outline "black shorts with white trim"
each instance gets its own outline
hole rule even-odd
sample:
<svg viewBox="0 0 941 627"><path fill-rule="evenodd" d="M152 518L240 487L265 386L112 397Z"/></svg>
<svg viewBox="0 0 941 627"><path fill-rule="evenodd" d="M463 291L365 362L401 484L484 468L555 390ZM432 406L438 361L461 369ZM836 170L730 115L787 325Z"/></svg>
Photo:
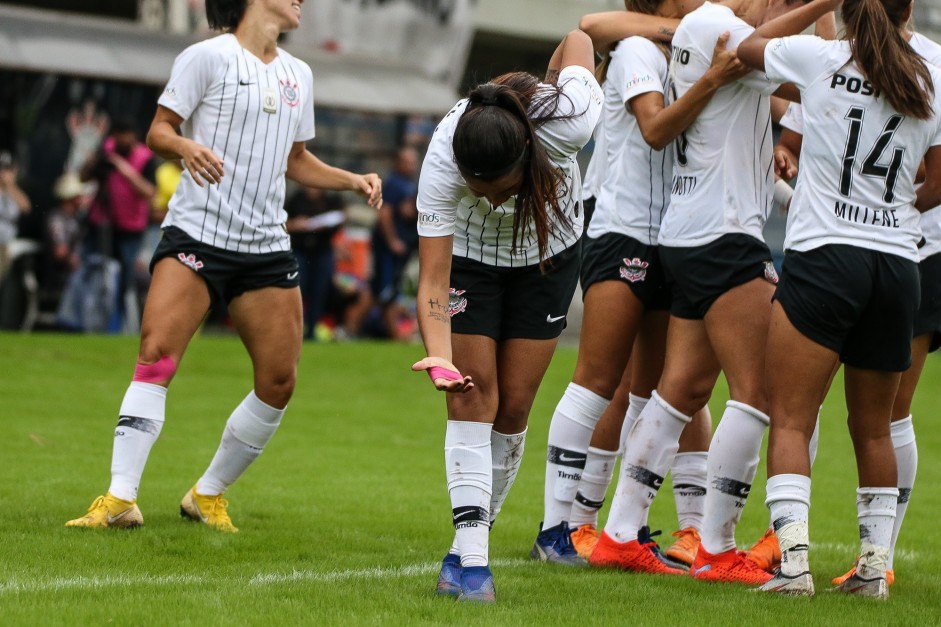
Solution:
<svg viewBox="0 0 941 627"><path fill-rule="evenodd" d="M227 303L246 292L269 287L294 288L299 285L299 267L292 250L267 253L240 253L214 247L194 239L177 227L170 226L164 229L150 264L150 272L162 258L173 258L193 270L206 282L214 306L221 302Z"/></svg>
<svg viewBox="0 0 941 627"><path fill-rule="evenodd" d="M566 318L577 283L581 256L581 239L575 245L546 260L543 273L537 264L514 268L489 265L462 257L453 257L450 280L449 309L452 333L483 335L498 341L508 339L550 339L558 337L566 327Z"/></svg>
<svg viewBox="0 0 941 627"><path fill-rule="evenodd" d="M725 293L756 278L762 278L772 284L777 284L778 278L767 243L748 235L735 233L724 235L705 245L693 247L674 247L660 246L659 251L668 284L672 291L671 315L679 318L695 320L702 320L714 302Z"/></svg>
<svg viewBox="0 0 941 627"><path fill-rule="evenodd" d="M584 248L580 279L583 293L586 293L593 284L604 281L620 281L627 285L647 311L669 309L671 300L657 246L647 245L631 237L618 233L607 233L598 238L584 237Z"/></svg>
<svg viewBox="0 0 941 627"><path fill-rule="evenodd" d="M785 254L780 283L774 297L782 306L789 320L799 332L815 342L836 352L844 364L861 369L901 373L911 365L911 344L914 318L920 302L918 264L900 256L854 246L831 244L805 252L789 251Z"/></svg>

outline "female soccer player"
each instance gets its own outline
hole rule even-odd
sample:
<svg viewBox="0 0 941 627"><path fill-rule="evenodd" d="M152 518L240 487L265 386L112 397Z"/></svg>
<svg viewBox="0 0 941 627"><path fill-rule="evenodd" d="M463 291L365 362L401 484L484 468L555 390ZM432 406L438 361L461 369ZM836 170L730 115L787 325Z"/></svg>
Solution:
<svg viewBox="0 0 941 627"><path fill-rule="evenodd" d="M581 561L568 546L569 520L583 470L587 467L587 456L593 432L619 384L638 331L642 329L647 336L634 363L632 389L646 388L647 395L659 376L669 299L656 244L661 217L669 202L672 168L672 150L664 150L696 117L719 87L743 73L734 53L725 50L726 35L715 44L711 67L685 97L667 107L668 50L643 37L630 37L618 42L610 53L604 85L605 100L602 123L608 168L587 233L581 279L585 305L578 360L574 375L555 411L550 425L545 486L545 509L542 529L535 542L532 556L554 562L571 563ZM602 550L592 563L646 571L678 570L665 564L651 545L634 543L629 554ZM627 0L628 11L674 19L685 15L685 7L670 0ZM639 527L626 530L623 544L637 539Z"/></svg>
<svg viewBox="0 0 941 627"><path fill-rule="evenodd" d="M487 564L491 511L498 511L510 483L516 473L529 411L560 335L577 280L582 227L580 175L574 156L589 139L600 114L602 93L594 77L591 41L580 30L567 34L550 61L546 85L526 74L512 74L474 89L437 127L422 168L418 192L420 273L418 294L419 322L428 356L412 366L414 370L427 370L437 389L449 392L445 456L456 542L444 561L438 584L438 593L458 595L467 600L494 601L493 577Z"/></svg>
<svg viewBox="0 0 941 627"><path fill-rule="evenodd" d="M293 391L301 344L302 320L297 263L291 251L283 203L286 176L303 185L359 192L376 208L381 201L381 182L375 174L359 175L328 166L307 151L304 143L314 137L311 68L276 46L279 33L299 27L301 0L206 0L209 24L225 34L191 46L177 58L148 135L148 144L165 159L181 159L186 166L163 225L164 234L151 263L153 278L143 315L140 350L133 378L123 400L114 439L111 486L105 495L96 499L85 516L66 523L75 527L135 527L144 522L136 501L140 479L149 453L164 424L167 389L188 344L212 304L226 303L234 324L253 362L254 388L229 417L219 448L207 470L182 499L181 515L224 531L235 532L223 494L260 454L277 429Z"/></svg>
<svg viewBox="0 0 941 627"><path fill-rule="evenodd" d="M921 237L918 214L941 203L941 104L935 92L941 76L906 41L902 29L912 11L910 0L848 0L841 10L848 40L831 42L812 37L783 37L800 31L821 14L838 6L838 0L815 0L805 7L762 26L739 47L742 60L774 79L792 81L801 91L806 133L801 151L802 165L790 210L782 279L775 294L767 357L772 425L769 446L768 505L782 553L781 572L761 589L788 594L813 595L814 589L807 556L810 491L808 443L819 405L836 362L844 363L846 399L859 476L857 496L861 549L855 572L837 588L844 593L887 598L886 569L899 492L890 423L901 372L910 368L913 321L919 305L918 244ZM926 183L916 190L914 180L923 155L927 173ZM785 379L770 373L792 373Z"/></svg>

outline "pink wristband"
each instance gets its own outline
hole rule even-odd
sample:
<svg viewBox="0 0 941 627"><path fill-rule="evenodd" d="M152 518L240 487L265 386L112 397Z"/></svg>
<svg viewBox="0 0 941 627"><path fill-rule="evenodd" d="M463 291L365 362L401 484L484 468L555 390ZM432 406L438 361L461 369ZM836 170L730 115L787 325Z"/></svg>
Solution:
<svg viewBox="0 0 941 627"><path fill-rule="evenodd" d="M436 379L441 378L451 381L460 381L464 379L459 372L438 366L432 366L426 370L433 383Z"/></svg>

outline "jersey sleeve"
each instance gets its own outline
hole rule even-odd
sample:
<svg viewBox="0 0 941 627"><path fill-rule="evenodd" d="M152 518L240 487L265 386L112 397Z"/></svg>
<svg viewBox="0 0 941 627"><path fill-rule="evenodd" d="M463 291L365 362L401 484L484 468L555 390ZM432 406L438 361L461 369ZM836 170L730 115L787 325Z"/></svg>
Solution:
<svg viewBox="0 0 941 627"><path fill-rule="evenodd" d="M305 102L295 135L294 142L305 142L315 138L314 99L314 83L311 69L305 62L303 65L302 79L304 83L302 93L306 94Z"/></svg>
<svg viewBox="0 0 941 627"><path fill-rule="evenodd" d="M557 157L569 156L577 152L587 144L601 115L603 100L603 92L593 74L582 66L567 66L560 72L557 83L560 93L559 103L557 113L561 118L548 121L537 129L537 134L550 155Z"/></svg>
<svg viewBox="0 0 941 627"><path fill-rule="evenodd" d="M775 81L758 71L752 71L736 81L763 95L771 95L780 85L780 81ZM754 32L754 28L737 17L732 23L723 26L730 34L726 47L730 49L735 49L750 35ZM716 41L712 41L712 46L703 51L707 56L710 65L712 60Z"/></svg>
<svg viewBox="0 0 941 627"><path fill-rule="evenodd" d="M210 88L215 72L214 54L211 49L204 45L196 44L186 49L175 59L167 85L158 100L158 104L173 111L185 120L189 118Z"/></svg>
<svg viewBox="0 0 941 627"><path fill-rule="evenodd" d="M830 57L828 43L818 37L809 35L789 36L768 41L764 51L765 73L771 81L794 83L799 89L804 90L830 65L826 60Z"/></svg>
<svg viewBox="0 0 941 627"><path fill-rule="evenodd" d="M625 103L642 94L652 92L664 93L664 86L660 77L665 73L667 61L664 55L657 46L648 40L640 38L631 38L618 46L618 54L609 67L609 73L608 80L615 80L615 86ZM615 77L610 75L612 69L615 69Z"/></svg>
<svg viewBox="0 0 941 627"><path fill-rule="evenodd" d="M439 237L453 234L457 208L461 199L467 192L465 183L457 168L452 149L453 128L465 107L459 105L452 109L437 127L432 137L421 168L416 203L418 214L418 235L424 237Z"/></svg>
<svg viewBox="0 0 941 627"><path fill-rule="evenodd" d="M799 134L804 135L804 127L802 106L798 103L790 102L780 121L780 126Z"/></svg>

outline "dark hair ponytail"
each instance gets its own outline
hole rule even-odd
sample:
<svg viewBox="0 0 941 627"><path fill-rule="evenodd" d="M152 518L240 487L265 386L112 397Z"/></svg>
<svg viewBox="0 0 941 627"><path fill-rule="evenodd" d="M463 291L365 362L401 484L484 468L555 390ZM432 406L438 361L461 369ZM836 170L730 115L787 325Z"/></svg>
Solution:
<svg viewBox="0 0 941 627"><path fill-rule="evenodd" d="M899 31L911 0L847 0L842 6L842 15L850 41L853 58L866 77L881 95L885 97L899 113L919 119L929 119L932 114L931 103L935 90L926 62L911 47Z"/></svg>
<svg viewBox="0 0 941 627"><path fill-rule="evenodd" d="M210 27L214 30L225 32L229 32L234 31L243 18L247 8L248 0L206 0L205 4L207 20Z"/></svg>
<svg viewBox="0 0 941 627"><path fill-rule="evenodd" d="M513 226L513 248L518 249L523 229L531 226L536 236L541 266L547 255L549 238L559 223L571 228L571 221L559 204L563 179L561 170L550 159L536 133L536 128L547 120L572 117L556 115L561 94L557 88L542 86L522 73L512 73L497 78L501 83L493 82L478 86L468 96L469 102L456 127L452 144L456 160L462 173L484 181L497 179L518 167L523 168L523 182L517 197Z"/></svg>

